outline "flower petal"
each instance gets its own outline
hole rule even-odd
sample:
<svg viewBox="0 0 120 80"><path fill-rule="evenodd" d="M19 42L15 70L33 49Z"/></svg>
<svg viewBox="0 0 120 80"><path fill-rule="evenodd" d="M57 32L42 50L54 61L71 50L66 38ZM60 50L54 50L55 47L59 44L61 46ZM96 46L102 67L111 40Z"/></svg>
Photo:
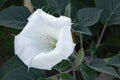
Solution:
<svg viewBox="0 0 120 80"><path fill-rule="evenodd" d="M52 50L52 49L51 45L47 44L48 43L44 40L45 41L41 41L41 43L37 43L36 40L30 39L21 35L19 35L15 37L15 42L14 40L15 48L15 53L25 64L29 66L31 62L34 57L35 56L40 53L43 52L48 52Z"/></svg>
<svg viewBox="0 0 120 80"><path fill-rule="evenodd" d="M58 18L57 18L46 13L40 9L36 10L28 19L29 21L28 23L24 29L21 33L23 35L29 37L35 38L39 38L39 36L43 36L44 37L45 35L45 38L48 34L55 39L58 39L58 35L60 35L58 33L60 29L64 26L71 26L71 19L67 17L63 16L61 16Z"/></svg>
<svg viewBox="0 0 120 80"><path fill-rule="evenodd" d="M44 69L51 70L51 68L60 62L64 59L68 59L68 58L72 53L74 49L75 45L72 40L71 31L70 32L71 28L70 26L65 27L67 26L63 27L63 29L61 29L59 39L57 43L56 48L48 53L44 53L36 55L32 61L31 63L31 67L34 67L40 69Z"/></svg>

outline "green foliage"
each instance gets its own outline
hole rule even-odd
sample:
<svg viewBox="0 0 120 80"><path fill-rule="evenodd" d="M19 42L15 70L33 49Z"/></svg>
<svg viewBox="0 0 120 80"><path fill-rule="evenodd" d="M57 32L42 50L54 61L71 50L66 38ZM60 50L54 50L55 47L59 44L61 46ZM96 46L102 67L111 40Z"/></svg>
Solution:
<svg viewBox="0 0 120 80"><path fill-rule="evenodd" d="M73 76L67 73L64 73L60 75L60 79L58 80L73 80Z"/></svg>
<svg viewBox="0 0 120 80"><path fill-rule="evenodd" d="M66 70L67 69L71 66L71 63L67 60L63 60L63 61L54 67L53 69L55 69L61 72L62 71Z"/></svg>
<svg viewBox="0 0 120 80"><path fill-rule="evenodd" d="M32 4L34 7L34 8L38 9L36 8L42 8L46 10L48 9L47 6L47 1L45 0L31 0Z"/></svg>
<svg viewBox="0 0 120 80"><path fill-rule="evenodd" d="M73 31L79 33L88 35L92 35L92 34L88 27L82 26L78 24L76 25L75 25L72 27Z"/></svg>
<svg viewBox="0 0 120 80"><path fill-rule="evenodd" d="M86 7L93 7L94 5L94 0L88 1L90 0L70 0L71 4L71 18L74 19L77 17L78 16L76 16L79 9Z"/></svg>
<svg viewBox="0 0 120 80"><path fill-rule="evenodd" d="M113 67L108 65L109 64L100 59L94 59L89 63L89 67L97 71L111 75L116 77L120 78L120 76Z"/></svg>
<svg viewBox="0 0 120 80"><path fill-rule="evenodd" d="M82 8L84 9L80 9L78 12L78 21L79 21L77 26L73 27L73 31L74 29L77 33L78 32L85 34L91 35L91 33L88 28L88 26L95 25L93 24L97 23L100 17L102 11L98 9L94 8ZM88 13L89 13L89 14L88 15Z"/></svg>
<svg viewBox="0 0 120 80"><path fill-rule="evenodd" d="M103 12L101 18L101 22L103 22L105 24L109 25L120 24L120 1L118 0L96 0L96 7L103 10Z"/></svg>
<svg viewBox="0 0 120 80"><path fill-rule="evenodd" d="M108 64L118 67L120 67L120 55L116 55L116 56L111 57L108 62Z"/></svg>
<svg viewBox="0 0 120 80"><path fill-rule="evenodd" d="M78 12L78 17L79 25L87 27L88 26L94 25L94 24L98 22L99 19L102 12L101 10L94 8L82 8L84 9L80 9ZM88 13L89 13L89 14L88 15Z"/></svg>
<svg viewBox="0 0 120 80"><path fill-rule="evenodd" d="M46 11L48 11L54 13L62 14L62 16L65 12L65 9L69 2L69 0L31 0L32 3L35 8L42 8Z"/></svg>
<svg viewBox="0 0 120 80"><path fill-rule="evenodd" d="M83 48L81 48L78 53L76 58L72 64L72 68L76 70L81 64L83 60L84 56L84 52Z"/></svg>
<svg viewBox="0 0 120 80"><path fill-rule="evenodd" d="M28 69L28 67L23 64L18 58L18 57L15 56L11 58L8 62L4 64L0 70L1 74L0 72L0 79L3 80L15 80L13 79L20 80L36 80L37 78L41 79L39 78L44 78L46 75L44 71L42 70L33 69L33 68Z"/></svg>
<svg viewBox="0 0 120 80"><path fill-rule="evenodd" d="M81 65L80 68L81 73L84 79L85 80L97 80L97 75L96 71L92 69L87 66L83 65Z"/></svg>
<svg viewBox="0 0 120 80"><path fill-rule="evenodd" d="M15 6L11 6L13 7L10 7L0 12L0 25L9 27L18 29L22 29L26 24L27 23L27 19L30 15L31 14L29 10L27 8L23 7Z"/></svg>

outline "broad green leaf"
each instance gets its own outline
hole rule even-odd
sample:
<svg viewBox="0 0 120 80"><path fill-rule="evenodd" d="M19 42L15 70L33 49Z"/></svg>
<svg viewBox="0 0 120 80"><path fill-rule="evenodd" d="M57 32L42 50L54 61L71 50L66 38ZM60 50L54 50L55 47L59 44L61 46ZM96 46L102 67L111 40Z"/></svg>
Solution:
<svg viewBox="0 0 120 80"><path fill-rule="evenodd" d="M70 0L71 4L71 17L72 19L76 17L78 16L76 16L79 9L86 7L93 7L94 5L94 0L89 1L91 0Z"/></svg>
<svg viewBox="0 0 120 80"><path fill-rule="evenodd" d="M45 77L45 75L44 71L33 69L28 70L30 71L26 71L29 69L25 66L23 65L19 67L10 72L4 76L1 80L36 80L38 77L40 80L40 76L41 78Z"/></svg>
<svg viewBox="0 0 120 80"><path fill-rule="evenodd" d="M59 71L63 71L67 69L71 66L71 64L68 60L64 60L61 62L52 69L55 69Z"/></svg>
<svg viewBox="0 0 120 80"><path fill-rule="evenodd" d="M1 79L2 80L36 80L37 78L41 79L39 78L44 78L46 75L44 71L42 70L37 70L39 69L30 68L28 71L28 67L23 64L18 58L19 57L14 57L11 59L6 63L5 62L5 66L4 64L0 71L2 73L0 77Z"/></svg>
<svg viewBox="0 0 120 80"><path fill-rule="evenodd" d="M101 14L102 10L94 8L84 8L79 10L77 16L78 14L78 17L79 25L84 26L89 26L93 25L98 22L99 19Z"/></svg>
<svg viewBox="0 0 120 80"><path fill-rule="evenodd" d="M8 73L18 67L24 64L19 60L17 56L15 56L13 57L6 62L0 69L0 79Z"/></svg>
<svg viewBox="0 0 120 80"><path fill-rule="evenodd" d="M59 11L61 15L64 15L66 6L68 5L70 1L68 0L48 0L50 4L51 1L51 4L50 5L56 5L54 8L56 7ZM54 3L55 4L53 4L53 3Z"/></svg>
<svg viewBox="0 0 120 80"><path fill-rule="evenodd" d="M84 52L83 48L81 48L78 53L77 56L72 65L72 68L76 70L81 64L83 60L84 56Z"/></svg>
<svg viewBox="0 0 120 80"><path fill-rule="evenodd" d="M80 66L80 71L84 79L85 80L97 80L97 75L96 71L92 69L87 66L83 65Z"/></svg>
<svg viewBox="0 0 120 80"><path fill-rule="evenodd" d="M108 62L108 64L116 66L116 67L120 67L120 55L116 55L116 56L111 57Z"/></svg>
<svg viewBox="0 0 120 80"><path fill-rule="evenodd" d="M31 13L30 12L26 7L14 6L12 6L0 12L0 25L12 28L21 29L25 26L27 22L27 18L29 17Z"/></svg>
<svg viewBox="0 0 120 80"><path fill-rule="evenodd" d="M93 59L89 64L88 66L93 69L99 72L105 73L116 77L119 78L120 78L120 76L112 66L110 66L105 62L101 59Z"/></svg>
<svg viewBox="0 0 120 80"><path fill-rule="evenodd" d="M78 25L76 25L72 27L73 32L75 32L88 35L92 35L92 34L89 29L89 28L84 26Z"/></svg>
<svg viewBox="0 0 120 80"><path fill-rule="evenodd" d="M60 79L58 80L74 80L72 75L68 73L63 73L60 75Z"/></svg>
<svg viewBox="0 0 120 80"><path fill-rule="evenodd" d="M108 25L120 24L120 0L96 0L96 7L100 9L103 9L103 12L101 16L101 22Z"/></svg>
<svg viewBox="0 0 120 80"><path fill-rule="evenodd" d="M97 23L100 17L102 11L98 9L94 8L84 8L79 10L77 16L78 14L78 21L79 21L78 25L73 26L73 30L76 32L82 33L83 34L92 35L92 34L89 29L88 26L95 25L93 24Z"/></svg>

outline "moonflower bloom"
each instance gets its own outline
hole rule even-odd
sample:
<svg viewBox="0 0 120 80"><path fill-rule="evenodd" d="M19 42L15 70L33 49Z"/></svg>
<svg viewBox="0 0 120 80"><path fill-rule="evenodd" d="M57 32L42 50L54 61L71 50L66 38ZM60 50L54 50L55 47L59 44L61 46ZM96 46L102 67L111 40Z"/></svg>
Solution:
<svg viewBox="0 0 120 80"><path fill-rule="evenodd" d="M28 22L27 24L24 28L21 33L20 33L16 36L15 37L14 46L15 44L15 53L28 67L32 67L36 68L41 69L51 70L53 66L54 66L60 62L64 59L68 59L68 58L72 53L74 49L75 45L73 42L71 32L71 19L67 17L63 16L61 16L57 18L44 12L42 9L38 9L28 18Z"/></svg>

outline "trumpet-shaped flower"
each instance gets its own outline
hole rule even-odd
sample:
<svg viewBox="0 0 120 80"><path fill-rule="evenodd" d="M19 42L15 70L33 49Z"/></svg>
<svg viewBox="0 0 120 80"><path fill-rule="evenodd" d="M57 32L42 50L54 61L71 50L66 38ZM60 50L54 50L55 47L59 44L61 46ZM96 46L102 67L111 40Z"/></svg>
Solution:
<svg viewBox="0 0 120 80"><path fill-rule="evenodd" d="M74 49L75 45L73 42L71 32L71 19L67 17L63 16L61 16L57 18L44 12L43 10L39 9L38 9L28 18L28 22L26 26L24 28L21 33L20 33L16 36L15 37L15 42L14 40L15 48L15 53L28 67L32 67L40 69L44 69L51 70L51 68L60 62L64 59L68 59L69 55L70 56Z"/></svg>

